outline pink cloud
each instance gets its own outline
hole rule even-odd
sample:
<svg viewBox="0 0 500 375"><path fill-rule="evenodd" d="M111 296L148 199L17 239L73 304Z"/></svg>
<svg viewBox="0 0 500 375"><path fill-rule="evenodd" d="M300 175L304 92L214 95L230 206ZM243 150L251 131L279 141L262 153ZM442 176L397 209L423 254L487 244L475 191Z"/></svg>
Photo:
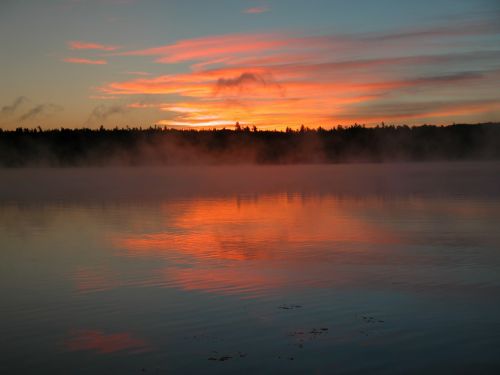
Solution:
<svg viewBox="0 0 500 375"><path fill-rule="evenodd" d="M150 108L169 113L170 118L162 117L159 123L171 126L223 126L237 122L265 127L273 124L292 126L303 123L308 126L365 121L369 124L395 117L398 111L393 108L379 105L387 102L426 103L416 106L414 111L401 113L400 119L420 119L426 116L454 121L468 112L459 110L456 104L458 99L476 99L484 103L495 96L494 82L498 82L498 75L486 69L500 57L499 51L464 51L460 49L443 51L441 42L448 42L450 38L474 37L480 32L489 33L488 28L482 29L453 25L445 25L437 28L397 30L393 33L345 35L299 35L291 33L247 34L218 35L177 41L168 45L114 54L120 56L152 56L155 62L172 64L187 63L185 72L142 77L112 82L100 87L100 92L110 96L129 95L167 95L171 98L160 105L158 100L136 104L133 108ZM481 113L495 109L489 104L483 106L475 103L466 110ZM450 106L433 107L430 103L443 98ZM436 43L428 43L429 34L437 37ZM466 68L472 64L476 67L473 71Z"/></svg>
<svg viewBox="0 0 500 375"><path fill-rule="evenodd" d="M247 55L254 53L260 53L289 45L287 38L281 38L277 35L257 34L233 34L229 35L213 36L186 40L182 40L172 44L140 50L125 52L118 54L125 56L157 56L156 62L165 63L177 63L187 61L198 61L215 58L219 60L228 57Z"/></svg>
<svg viewBox="0 0 500 375"><path fill-rule="evenodd" d="M399 55L406 54L411 55L422 42L427 45L426 40L431 36L438 38L454 38L474 36L481 32L488 33L489 29L479 29L473 25L447 26L424 29L404 29L393 33L346 35L312 35L304 36L287 33L236 34L218 35L182 40L161 46L137 50L115 53L121 56L155 56L155 62L168 64L186 62L197 62L193 66L200 70L211 65L225 65L250 63L252 59L257 60L273 59L275 55L292 57L287 63L295 63L294 55L316 60L345 58L375 51L380 55L392 56L395 52Z"/></svg>
<svg viewBox="0 0 500 375"><path fill-rule="evenodd" d="M107 61L105 60L94 60L82 58L73 58L69 57L71 58L64 58L63 61L69 63L78 64L97 65L103 65L107 64Z"/></svg>
<svg viewBox="0 0 500 375"><path fill-rule="evenodd" d="M259 7L254 7L248 8L244 10L244 13L249 14L259 14L267 12L271 11L270 10L270 8L266 6L257 6Z"/></svg>
<svg viewBox="0 0 500 375"><path fill-rule="evenodd" d="M71 41L66 44L68 44L68 48L72 50L91 50L110 51L114 51L119 49L120 47L119 46L111 45L106 45L97 43L89 42L75 41Z"/></svg>

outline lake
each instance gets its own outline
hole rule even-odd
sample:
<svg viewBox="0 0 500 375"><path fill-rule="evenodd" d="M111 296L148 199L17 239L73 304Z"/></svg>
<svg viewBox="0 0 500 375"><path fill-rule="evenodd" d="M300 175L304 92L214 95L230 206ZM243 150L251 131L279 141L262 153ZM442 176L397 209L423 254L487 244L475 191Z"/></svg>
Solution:
<svg viewBox="0 0 500 375"><path fill-rule="evenodd" d="M500 373L500 163L420 163L289 166L166 167L162 168L0 169L0 242L1 344L0 373L4 374L234 374L301 374Z"/></svg>

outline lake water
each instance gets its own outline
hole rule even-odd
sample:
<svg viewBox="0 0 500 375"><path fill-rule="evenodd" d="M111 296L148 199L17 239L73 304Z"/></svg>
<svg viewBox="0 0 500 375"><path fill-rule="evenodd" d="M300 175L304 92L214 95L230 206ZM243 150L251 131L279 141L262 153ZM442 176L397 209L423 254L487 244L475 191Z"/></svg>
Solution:
<svg viewBox="0 0 500 375"><path fill-rule="evenodd" d="M249 167L223 167L0 170L0 320L1 374L277 374L435 373L500 374L500 164L440 164Z"/></svg>

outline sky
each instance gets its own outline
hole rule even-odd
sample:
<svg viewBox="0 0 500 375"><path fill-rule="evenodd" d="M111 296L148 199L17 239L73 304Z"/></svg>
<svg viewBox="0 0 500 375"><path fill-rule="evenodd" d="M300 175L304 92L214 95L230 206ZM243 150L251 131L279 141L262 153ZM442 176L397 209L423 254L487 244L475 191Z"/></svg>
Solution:
<svg viewBox="0 0 500 375"><path fill-rule="evenodd" d="M281 129L303 125L310 127L361 124L429 124L473 123L500 120L500 0L308 0L0 0L0 128L34 127L49 128L113 127L162 125L172 127L232 127L236 122L264 129Z"/></svg>

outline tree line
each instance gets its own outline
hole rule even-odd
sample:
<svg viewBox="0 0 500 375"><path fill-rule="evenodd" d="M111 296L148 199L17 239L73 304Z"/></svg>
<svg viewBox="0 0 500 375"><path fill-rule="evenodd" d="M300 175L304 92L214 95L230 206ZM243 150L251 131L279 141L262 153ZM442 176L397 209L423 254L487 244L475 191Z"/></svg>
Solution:
<svg viewBox="0 0 500 375"><path fill-rule="evenodd" d="M329 129L320 128L312 129L302 126L298 131L288 128L284 131L261 131L254 127L241 126L237 123L234 129L192 130L181 130L155 126L146 128L132 127L107 129L103 127L96 129L83 128L79 129L64 128L45 130L41 128L20 128L13 130L0 130L0 167L52 166L154 165L189 164L233 164L242 163L275 164L370 162L388 162L462 160L500 160L500 123L460 124L445 126L424 125L420 126L388 126L383 124L375 127L367 127L357 124L347 127L339 126Z"/></svg>

